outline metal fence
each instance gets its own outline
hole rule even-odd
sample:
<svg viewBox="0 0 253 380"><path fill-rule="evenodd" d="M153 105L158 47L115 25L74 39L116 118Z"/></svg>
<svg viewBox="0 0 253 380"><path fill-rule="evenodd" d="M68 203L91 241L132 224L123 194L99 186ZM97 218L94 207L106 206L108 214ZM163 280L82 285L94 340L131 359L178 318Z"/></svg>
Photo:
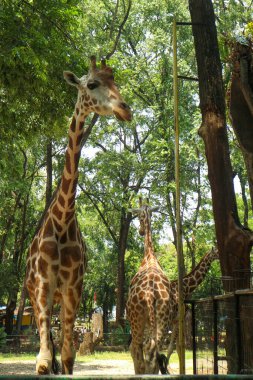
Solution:
<svg viewBox="0 0 253 380"><path fill-rule="evenodd" d="M253 333L253 290L244 290L204 299L191 301L192 309L193 345L194 374L220 374L235 373L240 374L253 373L253 349L252 345Z"/></svg>
<svg viewBox="0 0 253 380"><path fill-rule="evenodd" d="M0 348L0 352L5 353L25 353L34 352L38 351L39 347L39 336L35 334L31 335L11 335L7 336L5 342Z"/></svg>

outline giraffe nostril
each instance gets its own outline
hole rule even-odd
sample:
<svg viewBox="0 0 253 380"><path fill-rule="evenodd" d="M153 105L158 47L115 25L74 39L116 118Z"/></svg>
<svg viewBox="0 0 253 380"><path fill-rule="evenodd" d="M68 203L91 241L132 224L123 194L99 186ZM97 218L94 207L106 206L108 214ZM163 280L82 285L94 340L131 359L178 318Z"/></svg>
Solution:
<svg viewBox="0 0 253 380"><path fill-rule="evenodd" d="M126 109L130 109L130 107L125 103L123 102L120 104L121 108Z"/></svg>

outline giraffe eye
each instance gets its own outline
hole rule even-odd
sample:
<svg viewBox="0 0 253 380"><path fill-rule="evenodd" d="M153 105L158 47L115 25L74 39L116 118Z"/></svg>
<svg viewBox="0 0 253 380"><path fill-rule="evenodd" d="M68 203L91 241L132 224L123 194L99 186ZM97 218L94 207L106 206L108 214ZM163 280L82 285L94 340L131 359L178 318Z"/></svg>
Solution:
<svg viewBox="0 0 253 380"><path fill-rule="evenodd" d="M93 90L99 87L100 86L100 82L96 80L94 80L90 81L92 80L88 81L87 86L90 90Z"/></svg>

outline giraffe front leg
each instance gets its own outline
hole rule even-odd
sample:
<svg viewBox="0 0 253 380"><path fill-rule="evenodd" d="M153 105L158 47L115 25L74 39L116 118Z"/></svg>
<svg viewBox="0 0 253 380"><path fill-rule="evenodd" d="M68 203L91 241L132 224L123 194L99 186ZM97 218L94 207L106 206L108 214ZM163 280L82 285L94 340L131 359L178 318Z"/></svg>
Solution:
<svg viewBox="0 0 253 380"><path fill-rule="evenodd" d="M73 369L75 358L75 350L73 344L73 332L77 309L80 303L76 301L73 295L74 293L72 287L68 291L67 295L62 295L62 309L61 313L62 323L62 329L61 350L62 372L64 374L73 374Z"/></svg>
<svg viewBox="0 0 253 380"><path fill-rule="evenodd" d="M52 345L50 339L50 323L51 317L52 301L50 301L51 297L48 297L48 294L46 295L44 290L43 289L39 293L38 297L36 301L37 307L37 326L39 331L40 339L40 350L38 354L36 360L36 370L37 374L42 375L50 374L52 366ZM47 302L44 302L45 299L47 299Z"/></svg>

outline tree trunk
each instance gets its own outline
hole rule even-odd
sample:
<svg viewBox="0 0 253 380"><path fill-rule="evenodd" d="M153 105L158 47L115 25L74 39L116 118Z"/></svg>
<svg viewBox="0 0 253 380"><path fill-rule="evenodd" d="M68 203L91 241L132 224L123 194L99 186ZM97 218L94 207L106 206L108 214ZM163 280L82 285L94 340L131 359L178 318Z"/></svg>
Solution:
<svg viewBox="0 0 253 380"><path fill-rule="evenodd" d="M250 193L251 205L253 209L253 153L243 152L244 159L247 171L248 180Z"/></svg>
<svg viewBox="0 0 253 380"><path fill-rule="evenodd" d="M104 296L102 305L103 311L103 329L104 333L108 333L109 331L109 319L108 321L109 313L109 292L110 290L108 286L105 286L104 291Z"/></svg>
<svg viewBox="0 0 253 380"><path fill-rule="evenodd" d="M234 46L231 56L232 57L233 71L230 91L229 108L232 125L241 149L243 154L248 176L251 200L251 202L253 207L253 83L252 50L251 46L237 42Z"/></svg>
<svg viewBox="0 0 253 380"><path fill-rule="evenodd" d="M219 54L214 12L211 0L189 0L197 62L199 83L200 106L202 115L202 124L198 132L204 141L208 168L208 173L212 195L213 211L222 275L234 278L238 271L250 269L250 252L253 242L252 233L243 228L239 220L233 182L233 178L226 127L225 110L225 101L221 65ZM226 346L227 356L234 358L237 349L231 324L227 324L227 337ZM245 287L245 281L243 280L233 281L231 285L224 281L224 290L230 290ZM238 369L235 364L237 360L228 360L228 373L236 373ZM246 364L249 368L253 368L251 360Z"/></svg>
<svg viewBox="0 0 253 380"><path fill-rule="evenodd" d="M12 293L9 297L6 309L5 326L5 332L9 335L11 335L13 331L13 324L14 312L16 307L17 297L18 290L15 288Z"/></svg>
<svg viewBox="0 0 253 380"><path fill-rule="evenodd" d="M5 330L8 335L12 334L13 330L13 323L14 313L16 306L18 293L19 289L18 280L18 274L17 270L18 260L20 253L21 252L19 248L17 248L18 242L17 240L15 244L16 248L14 252L13 259L13 274L15 277L15 281L17 281L17 283L13 285L12 289L10 289L9 294L6 310L5 325Z"/></svg>
<svg viewBox="0 0 253 380"><path fill-rule="evenodd" d="M22 325L22 321L25 305L26 300L27 296L27 291L25 286L25 282L24 281L22 288L19 304L17 318L17 322L16 326L17 334L20 334Z"/></svg>
<svg viewBox="0 0 253 380"><path fill-rule="evenodd" d="M15 219L15 215L17 211L17 210L20 206L21 197L21 193L18 193L18 195L16 195L15 203L13 208L12 213L11 212L8 219L7 219L5 228L0 241L0 263L2 263L4 258L4 254L5 246L7 242L9 234L11 231Z"/></svg>
<svg viewBox="0 0 253 380"><path fill-rule="evenodd" d="M221 68L213 8L211 0L189 0L196 54L198 70L200 102L200 106L202 114L202 123L199 132L205 143L205 149L208 167L208 173L212 195L213 211L215 223L217 242L220 255L221 268L223 276L234 276L236 271L244 269L250 269L250 259L249 255L253 241L252 234L243 228L239 220L233 183L233 179L228 140L226 128L225 109L225 102ZM227 283L223 283L226 289Z"/></svg>
<svg viewBox="0 0 253 380"><path fill-rule="evenodd" d="M47 174L46 189L46 195L45 208L46 210L49 206L51 202L52 192L52 140L49 140L49 141L46 147L46 170Z"/></svg>
<svg viewBox="0 0 253 380"><path fill-rule="evenodd" d="M124 322L125 300L125 253L126 251L128 234L131 221L131 213L127 213L123 207L122 209L121 222L119 239L118 252L118 272L117 285L117 289L116 318L116 322L124 327Z"/></svg>

